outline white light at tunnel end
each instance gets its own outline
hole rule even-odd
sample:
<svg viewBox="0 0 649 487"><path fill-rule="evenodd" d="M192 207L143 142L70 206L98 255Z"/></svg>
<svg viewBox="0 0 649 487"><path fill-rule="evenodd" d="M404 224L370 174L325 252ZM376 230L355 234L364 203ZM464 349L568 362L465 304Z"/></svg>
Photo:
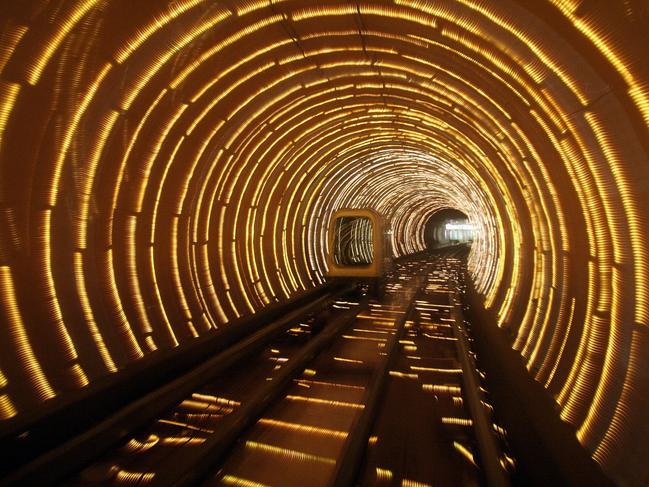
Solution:
<svg viewBox="0 0 649 487"><path fill-rule="evenodd" d="M472 231L475 230L475 226L471 224L458 224L448 223L444 226L446 230L468 230Z"/></svg>

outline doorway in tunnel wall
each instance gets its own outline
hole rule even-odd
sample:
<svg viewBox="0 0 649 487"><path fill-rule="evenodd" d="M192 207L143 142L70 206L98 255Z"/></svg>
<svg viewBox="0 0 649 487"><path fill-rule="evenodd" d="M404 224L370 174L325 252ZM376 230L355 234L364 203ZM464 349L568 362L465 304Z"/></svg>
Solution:
<svg viewBox="0 0 649 487"><path fill-rule="evenodd" d="M455 243L464 243L473 241L473 231L469 223L467 215L461 211L453 208L446 208L435 212L431 215L426 223L424 230L424 239L427 249L433 249L442 246Z"/></svg>

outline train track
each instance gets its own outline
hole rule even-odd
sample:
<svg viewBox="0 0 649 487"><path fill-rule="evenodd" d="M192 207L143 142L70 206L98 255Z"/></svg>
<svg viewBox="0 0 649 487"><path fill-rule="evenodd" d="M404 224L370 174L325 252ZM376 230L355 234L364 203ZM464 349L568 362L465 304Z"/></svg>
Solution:
<svg viewBox="0 0 649 487"><path fill-rule="evenodd" d="M440 251L423 259L399 263L387 279L384 294L373 297L349 291L323 296L305 312L303 308L272 324L151 395L143 403L130 406L144 419L142 409L150 408L148 419L137 424L124 422L120 438L112 436L112 446L95 459L75 462L86 466L72 475L70 467L52 471L46 458L10 479L13 483L37 482L70 485L181 485L301 486L396 485L411 486L442 485L508 485L504 467L508 458L499 450L499 433L489 417L463 325L457 292L461 291L462 249ZM67 451L84 457L84 450L78 448ZM323 310L312 316L313 309Z"/></svg>

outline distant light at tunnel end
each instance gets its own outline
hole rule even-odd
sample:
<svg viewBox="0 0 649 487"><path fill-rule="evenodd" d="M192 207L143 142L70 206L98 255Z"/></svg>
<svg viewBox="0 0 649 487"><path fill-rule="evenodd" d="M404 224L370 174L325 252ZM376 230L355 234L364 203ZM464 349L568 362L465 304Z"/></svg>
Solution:
<svg viewBox="0 0 649 487"><path fill-rule="evenodd" d="M475 231L475 226L471 224L462 224L448 223L444 226L446 230L460 230Z"/></svg>

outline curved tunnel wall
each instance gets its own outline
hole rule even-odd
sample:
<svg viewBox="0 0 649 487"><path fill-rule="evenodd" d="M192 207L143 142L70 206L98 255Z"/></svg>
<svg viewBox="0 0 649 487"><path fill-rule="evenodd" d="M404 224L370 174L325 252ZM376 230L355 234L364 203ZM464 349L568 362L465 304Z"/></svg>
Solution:
<svg viewBox="0 0 649 487"><path fill-rule="evenodd" d="M641 486L648 482L649 322L648 176L649 70L646 60L648 11L642 2L523 1L519 2L393 0L367 3L185 0L134 3L128 0L32 0L4 3L0 49L0 283L0 418L12 421L49 400L69 395L160 350L179 346L271 303L323 281L327 218L337 207L370 206L388 216L395 256L422 250L425 223L438 208L458 208L479 228L469 265L487 307L495 310L532 375L555 398L563 419L574 426L579 440L614 480Z"/></svg>

